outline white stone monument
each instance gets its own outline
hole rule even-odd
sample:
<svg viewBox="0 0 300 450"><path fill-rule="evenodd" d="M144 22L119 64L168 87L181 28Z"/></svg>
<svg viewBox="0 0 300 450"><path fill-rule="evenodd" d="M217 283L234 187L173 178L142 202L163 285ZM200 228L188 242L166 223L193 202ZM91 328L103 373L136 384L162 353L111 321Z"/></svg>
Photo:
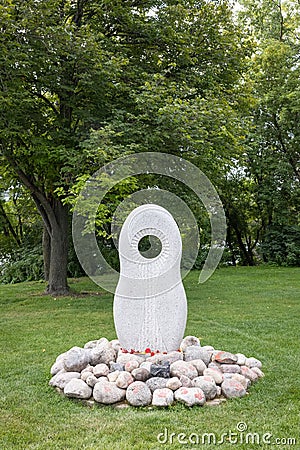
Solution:
<svg viewBox="0 0 300 450"><path fill-rule="evenodd" d="M143 352L148 347L152 351L169 352L178 349L184 334L186 324L187 306L185 291L181 280L180 267L182 248L181 236L177 225L171 214L166 209L154 204L147 204L135 208L126 219L121 230L119 238L120 276L114 299L114 318L117 335L122 348L129 351L133 350ZM151 249L143 253L139 249L139 243L144 236L150 236L150 242L160 241L161 249L160 253L156 255L151 254Z"/></svg>

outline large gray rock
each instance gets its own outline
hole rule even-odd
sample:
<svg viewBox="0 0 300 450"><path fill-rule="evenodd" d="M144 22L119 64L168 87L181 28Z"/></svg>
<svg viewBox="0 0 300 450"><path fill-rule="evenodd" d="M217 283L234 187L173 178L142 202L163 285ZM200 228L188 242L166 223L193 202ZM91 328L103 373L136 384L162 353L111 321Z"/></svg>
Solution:
<svg viewBox="0 0 300 450"><path fill-rule="evenodd" d="M139 365L144 362L144 357L140 356L142 355L137 355L128 353L124 353L121 351L119 351L118 354L116 361L119 364L121 364L125 366L126 363L130 361L136 361L140 364Z"/></svg>
<svg viewBox="0 0 300 450"><path fill-rule="evenodd" d="M152 392L157 389L165 388L168 380L160 377L151 377L153 378L149 378L146 382L146 384Z"/></svg>
<svg viewBox="0 0 300 450"><path fill-rule="evenodd" d="M70 380L75 379L79 379L80 377L80 373L78 372L58 372L49 382L49 384L54 387L57 387L61 389L64 389L65 386Z"/></svg>
<svg viewBox="0 0 300 450"><path fill-rule="evenodd" d="M119 374L118 378L116 380L116 384L119 388L126 389L134 380L133 376L128 372L124 371L121 371Z"/></svg>
<svg viewBox="0 0 300 450"><path fill-rule="evenodd" d="M263 374L262 370L257 367L253 367L251 368L252 372L253 372L257 374L259 378L265 377L264 376L264 372Z"/></svg>
<svg viewBox="0 0 300 450"><path fill-rule="evenodd" d="M190 362L193 360L196 360L201 359L204 363L207 366L211 360L211 352L209 352L201 347L193 346L189 346L191 347L187 347L186 351L184 354L184 360Z"/></svg>
<svg viewBox="0 0 300 450"><path fill-rule="evenodd" d="M204 393L200 388L196 387L188 388L182 387L175 391L175 399L180 402L186 404L187 406L202 405L206 402L205 395Z"/></svg>
<svg viewBox="0 0 300 450"><path fill-rule="evenodd" d="M180 345L180 349L182 352L186 352L187 348L190 346L196 346L200 347L200 341L198 337L192 336L186 336L182 341Z"/></svg>
<svg viewBox="0 0 300 450"><path fill-rule="evenodd" d="M209 376L213 378L216 384L220 384L223 382L224 378L223 373L217 368L208 368L204 370L203 375L205 376Z"/></svg>
<svg viewBox="0 0 300 450"><path fill-rule="evenodd" d="M111 382L116 382L117 379L119 375L122 371L116 370L117 371L110 372L107 376L108 380Z"/></svg>
<svg viewBox="0 0 300 450"><path fill-rule="evenodd" d="M96 375L90 374L85 381L87 385L93 388L95 385L99 380L100 379L95 376Z"/></svg>
<svg viewBox="0 0 300 450"><path fill-rule="evenodd" d="M93 369L93 373L95 376L96 377L107 376L109 372L109 368L106 364L100 363L102 364L97 364Z"/></svg>
<svg viewBox="0 0 300 450"><path fill-rule="evenodd" d="M102 344L98 345L90 350L90 363L94 366L95 366L102 363L103 364L109 365L110 361L115 361L116 356L116 352L115 351L110 344L110 343L103 342Z"/></svg>
<svg viewBox="0 0 300 450"><path fill-rule="evenodd" d="M163 388L161 389L157 389L153 392L152 405L157 406L161 406L165 407L170 405L173 403L174 399L174 395L172 390L167 388Z"/></svg>
<svg viewBox="0 0 300 450"><path fill-rule="evenodd" d="M218 363L225 364L236 364L238 360L238 358L236 355L229 352L221 351L219 351L214 354L213 353L212 361L217 361Z"/></svg>
<svg viewBox="0 0 300 450"><path fill-rule="evenodd" d="M181 360L183 360L183 353L178 351L173 351L165 354L161 353L158 353L148 358L147 361L155 364L161 364L167 361L168 362L171 364L176 361Z"/></svg>
<svg viewBox="0 0 300 450"><path fill-rule="evenodd" d="M237 360L237 364L240 365L245 365L246 361L246 359L247 359L245 355L240 353L237 353L236 355L238 359Z"/></svg>
<svg viewBox="0 0 300 450"><path fill-rule="evenodd" d="M181 375L179 379L182 385L182 387L193 387L193 381L191 379L184 375Z"/></svg>
<svg viewBox="0 0 300 450"><path fill-rule="evenodd" d="M241 373L241 367L237 364L221 364L220 369L223 373Z"/></svg>
<svg viewBox="0 0 300 450"><path fill-rule="evenodd" d="M166 387L174 391L182 387L182 383L179 379L178 377L173 377L167 380L167 382Z"/></svg>
<svg viewBox="0 0 300 450"><path fill-rule="evenodd" d="M215 383L216 382L211 382L206 380L205 377L198 377L193 380L194 384L194 386L199 388L204 392L206 400L211 400L216 397L217 393L217 387Z"/></svg>
<svg viewBox="0 0 300 450"><path fill-rule="evenodd" d="M245 389L247 390L251 384L251 381L247 378L240 374L232 374L231 380L235 380L242 384Z"/></svg>
<svg viewBox="0 0 300 450"><path fill-rule="evenodd" d="M61 355L59 355L59 356L56 360L54 364L51 367L50 372L53 377L55 375L62 370L64 370L64 361L65 353Z"/></svg>
<svg viewBox="0 0 300 450"><path fill-rule="evenodd" d="M131 375L134 377L135 381L142 381L144 382L150 378L150 373L146 368L142 368L140 367L136 369L134 369L131 373Z"/></svg>
<svg viewBox="0 0 300 450"><path fill-rule="evenodd" d="M205 364L202 359L197 359L189 361L190 363L191 364L197 369L198 375L202 375L207 366Z"/></svg>
<svg viewBox="0 0 300 450"><path fill-rule="evenodd" d="M125 399L126 391L117 387L115 383L107 381L101 381L96 384L93 391L93 396L96 402L106 404L112 404L120 401Z"/></svg>
<svg viewBox="0 0 300 450"><path fill-rule="evenodd" d="M172 363L170 367L170 372L172 377L176 377L175 376L179 378L183 375L187 376L188 378L192 379L198 376L198 372L196 368L191 363L183 361L175 361L177 362Z"/></svg>
<svg viewBox="0 0 300 450"><path fill-rule="evenodd" d="M85 349L78 347L74 346L76 347L71 348L68 352L67 351L63 360L65 370L71 372L80 372L89 364L90 358L90 351L89 349Z"/></svg>
<svg viewBox="0 0 300 450"><path fill-rule="evenodd" d="M246 360L245 365L251 369L255 367L259 368L260 369L262 368L262 364L261 361L253 357L249 357L251 358L246 358Z"/></svg>
<svg viewBox="0 0 300 450"><path fill-rule="evenodd" d="M227 398L238 398L242 397L246 395L246 390L242 384L238 381L234 379L225 379L221 386L223 395Z"/></svg>
<svg viewBox="0 0 300 450"><path fill-rule="evenodd" d="M126 391L126 398L129 404L133 406L146 406L150 404L152 400L152 393L146 383L140 381L136 381L129 385L129 386Z"/></svg>
<svg viewBox="0 0 300 450"><path fill-rule="evenodd" d="M253 371L253 370L246 366L240 366L241 368L241 375L242 375L247 378L252 382L256 382L258 380L258 376L256 372Z"/></svg>
<svg viewBox="0 0 300 450"><path fill-rule="evenodd" d="M92 394L92 390L83 380L74 378L65 385L64 390L64 394L68 397L76 398L81 399L86 399L90 398Z"/></svg>
<svg viewBox="0 0 300 450"><path fill-rule="evenodd" d="M126 362L124 366L125 371L130 372L134 371L133 370L138 368L139 366L139 362L136 360L131 360L127 362Z"/></svg>

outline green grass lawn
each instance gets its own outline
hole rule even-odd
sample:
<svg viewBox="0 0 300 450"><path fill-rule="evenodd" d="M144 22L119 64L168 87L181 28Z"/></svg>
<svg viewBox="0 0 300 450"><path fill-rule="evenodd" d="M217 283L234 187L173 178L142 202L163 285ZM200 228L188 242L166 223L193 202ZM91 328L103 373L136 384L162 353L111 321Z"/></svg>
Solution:
<svg viewBox="0 0 300 450"><path fill-rule="evenodd" d="M44 284L36 282L0 286L1 329L0 409L0 450L21 449L93 449L97 450L180 449L206 449L211 448L236 449L300 449L299 425L300 411L300 351L299 336L300 314L300 268L256 268L229 268L217 270L211 279L203 285L198 284L198 272L191 272L184 282L189 304L186 334L200 336L202 345L212 345L217 349L239 352L261 359L266 377L250 388L250 395L241 399L230 400L218 407L211 406L188 408L179 404L166 409L148 408L130 408L119 410L112 407L88 407L59 395L48 385L50 368L57 355L76 345L81 346L87 341L105 336L109 339L115 338L112 310L113 296L104 292L87 279L70 280L71 288L78 293L90 291L90 295L85 294L60 298L42 295ZM247 431L238 435L239 443L232 444L225 438L225 444L201 444L202 433L214 433L219 441L223 433L236 432L239 422L247 424ZM247 432L259 434L261 444L245 442ZM159 443L156 436L166 430L168 434L167 443ZM296 445L287 444L289 437L297 440ZM200 440L199 444L189 442L189 438L196 443L197 434ZM237 438L232 434L232 442Z"/></svg>

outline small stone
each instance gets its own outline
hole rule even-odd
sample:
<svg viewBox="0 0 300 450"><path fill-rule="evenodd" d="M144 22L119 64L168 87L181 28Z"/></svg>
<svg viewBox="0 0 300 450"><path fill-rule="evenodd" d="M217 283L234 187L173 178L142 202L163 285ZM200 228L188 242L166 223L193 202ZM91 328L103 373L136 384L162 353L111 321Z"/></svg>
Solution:
<svg viewBox="0 0 300 450"><path fill-rule="evenodd" d="M200 347L202 348L202 349L211 353L216 350L213 348L215 347L208 345Z"/></svg>
<svg viewBox="0 0 300 450"><path fill-rule="evenodd" d="M202 359L201 357L205 351L204 349L204 352L200 346L192 345L193 346L188 346L184 352L184 360L188 362L189 362L192 360Z"/></svg>
<svg viewBox="0 0 300 450"><path fill-rule="evenodd" d="M167 379L159 377L151 377L153 378L149 378L146 382L146 384L152 392L157 389L165 388L167 383Z"/></svg>
<svg viewBox="0 0 300 450"><path fill-rule="evenodd" d="M80 348L75 346L75 347L71 348L66 354L63 360L64 367L66 371L71 372L81 372L89 363L90 355L90 351L87 349Z"/></svg>
<svg viewBox="0 0 300 450"><path fill-rule="evenodd" d="M223 373L217 368L208 368L203 371L203 375L205 376L209 376L213 378L216 384L220 384L223 382L224 378Z"/></svg>
<svg viewBox="0 0 300 450"><path fill-rule="evenodd" d="M123 364L117 363L112 361L112 362L109 363L110 371L121 371L125 370L125 368Z"/></svg>
<svg viewBox="0 0 300 450"><path fill-rule="evenodd" d="M211 400L207 400L205 404L205 406L218 406L222 403L220 399L214 398L216 399Z"/></svg>
<svg viewBox="0 0 300 450"><path fill-rule="evenodd" d="M81 373L80 379L81 378L85 383L87 379L92 373L92 372L87 370L83 370Z"/></svg>
<svg viewBox="0 0 300 450"><path fill-rule="evenodd" d="M97 346L106 347L110 346L110 343L107 338L103 337L101 338L97 341Z"/></svg>
<svg viewBox="0 0 300 450"><path fill-rule="evenodd" d="M207 367L209 368L220 369L221 365L221 364L216 362L215 360L214 362L210 362Z"/></svg>
<svg viewBox="0 0 300 450"><path fill-rule="evenodd" d="M104 342L99 345L98 345L90 350L90 363L94 366L95 366L102 363L108 365L111 361L115 361L116 355L116 353L109 343Z"/></svg>
<svg viewBox="0 0 300 450"><path fill-rule="evenodd" d="M142 381L144 382L149 379L150 376L150 372L145 368L140 367L136 369L134 369L131 373L132 375L136 381Z"/></svg>
<svg viewBox="0 0 300 450"><path fill-rule="evenodd" d="M64 388L64 394L68 397L76 398L81 399L86 399L90 398L92 394L92 390L83 380L79 379L73 379L67 383Z"/></svg>
<svg viewBox="0 0 300 450"><path fill-rule="evenodd" d="M198 375L202 375L205 369L207 368L205 364L202 359L194 359L196 360L192 360L188 362L193 365L196 369L198 373Z"/></svg>
<svg viewBox="0 0 300 450"><path fill-rule="evenodd" d="M95 388L94 386L93 396L96 402L106 404L112 404L120 401L125 399L126 391L116 386L116 384L108 381L104 381L96 383Z"/></svg>
<svg viewBox="0 0 300 450"><path fill-rule="evenodd" d="M224 373L240 373L241 371L241 369L239 365L235 364L223 364L220 366L220 370Z"/></svg>
<svg viewBox="0 0 300 450"><path fill-rule="evenodd" d="M88 342L84 345L84 349L91 349L96 347L98 342L98 340L93 340Z"/></svg>
<svg viewBox="0 0 300 450"><path fill-rule="evenodd" d="M80 377L80 373L78 372L59 372L49 381L49 385L60 388L60 389L64 389L64 388L67 383L73 379L79 379Z"/></svg>
<svg viewBox="0 0 300 450"><path fill-rule="evenodd" d="M160 365L154 364L151 365L150 371L150 375L154 377L170 378L170 363L167 361Z"/></svg>
<svg viewBox="0 0 300 450"><path fill-rule="evenodd" d="M116 381L116 384L119 388L126 389L134 380L132 376L129 372L123 371L121 372L120 372L118 377Z"/></svg>
<svg viewBox="0 0 300 450"><path fill-rule="evenodd" d="M204 375L200 376L193 380L194 382L197 378L199 380L203 380L213 384L216 384L214 378L212 376L208 375Z"/></svg>
<svg viewBox="0 0 300 450"><path fill-rule="evenodd" d="M241 375L242 375L247 378L252 382L256 382L258 380L258 376L253 370L246 366L241 366Z"/></svg>
<svg viewBox="0 0 300 450"><path fill-rule="evenodd" d="M182 384L182 387L193 387L193 383L191 379L184 375L181 375L179 379Z"/></svg>
<svg viewBox="0 0 300 450"><path fill-rule="evenodd" d="M238 359L239 358L235 355L231 353L223 351L219 351L212 357L212 361L216 361L222 364L236 364Z"/></svg>
<svg viewBox="0 0 300 450"><path fill-rule="evenodd" d="M223 395L227 398L238 398L242 397L246 395L246 390L243 385L239 382L233 379L227 379L226 381L225 379L221 386Z"/></svg>
<svg viewBox="0 0 300 450"><path fill-rule="evenodd" d="M182 352L185 352L187 348L187 347L192 346L196 346L200 347L200 342L199 338L198 338L194 336L186 336L182 341L180 345L180 348Z"/></svg>
<svg viewBox="0 0 300 450"><path fill-rule="evenodd" d="M185 361L189 361L190 362L193 360L201 359L207 367L211 360L211 355L212 353L207 351L201 347L196 348L192 346L192 350L188 350L190 347L187 350L187 351L184 356Z"/></svg>
<svg viewBox="0 0 300 450"><path fill-rule="evenodd" d="M121 346L120 347L120 343L119 340L115 339L113 340L112 341L111 339L110 344L115 351L116 352L118 352L119 351Z"/></svg>
<svg viewBox="0 0 300 450"><path fill-rule="evenodd" d="M178 377L172 377L167 380L166 388L171 389L173 392L183 386L182 385L182 384Z"/></svg>
<svg viewBox="0 0 300 450"><path fill-rule="evenodd" d="M86 384L91 387L93 388L98 381L98 379L95 375L91 374L87 377L86 382Z"/></svg>
<svg viewBox="0 0 300 450"><path fill-rule="evenodd" d="M138 368L139 366L139 365L138 361L134 360L129 360L131 361L127 361L124 366L125 371L130 372L134 371L133 370Z"/></svg>
<svg viewBox="0 0 300 450"><path fill-rule="evenodd" d="M128 353L124 353L121 351L119 351L118 354L116 361L117 363L125 365L128 361L132 361L134 360L138 362L140 366L140 364L143 362L144 362L144 358L142 356Z"/></svg>
<svg viewBox="0 0 300 450"><path fill-rule="evenodd" d="M262 372L260 368L256 367L252 367L251 370L257 374L259 378L261 378L265 376L263 372Z"/></svg>
<svg viewBox="0 0 300 450"><path fill-rule="evenodd" d="M114 404L114 408L119 410L126 409L130 408L130 405L126 402L123 402L119 403L115 405Z"/></svg>
<svg viewBox="0 0 300 450"><path fill-rule="evenodd" d="M211 382L204 379L204 377L198 377L193 380L194 384L194 386L199 388L204 392L206 400L210 400L216 397L217 393L217 388L215 382Z"/></svg>
<svg viewBox="0 0 300 450"><path fill-rule="evenodd" d="M247 378L240 374L233 374L231 378L232 379L237 381L242 384L245 389L247 390L251 384L251 381Z"/></svg>
<svg viewBox="0 0 300 450"><path fill-rule="evenodd" d="M150 404L152 400L152 395L151 391L147 385L146 383L139 381L135 381L127 388L126 393L126 398L129 404L133 406L146 406Z"/></svg>
<svg viewBox="0 0 300 450"><path fill-rule="evenodd" d="M181 375L184 375L191 379L192 379L198 376L198 372L196 368L191 364L187 362L183 361L177 361L173 363L172 363L170 367L170 373L172 377L177 376L179 379Z"/></svg>
<svg viewBox="0 0 300 450"><path fill-rule="evenodd" d="M115 382L116 381L118 377L121 372L122 371L117 370L113 372L110 372L107 376L108 381L113 382Z"/></svg>
<svg viewBox="0 0 300 450"><path fill-rule="evenodd" d="M217 385L216 388L217 386L217 395L218 397L221 396L222 392L221 386Z"/></svg>
<svg viewBox="0 0 300 450"><path fill-rule="evenodd" d="M154 364L162 364L167 361L168 362L171 364L174 362L179 360L183 360L183 353L178 351L173 351L166 354L160 353L159 353L152 356L147 359L147 362L150 362Z"/></svg>
<svg viewBox="0 0 300 450"><path fill-rule="evenodd" d="M246 359L245 365L251 369L255 367L259 368L260 369L262 368L262 364L261 361L253 357L251 357Z"/></svg>
<svg viewBox="0 0 300 450"><path fill-rule="evenodd" d="M150 374L151 365L153 364L149 361L146 361L141 363L139 368L145 368Z"/></svg>
<svg viewBox="0 0 300 450"><path fill-rule="evenodd" d="M64 370L64 362L62 357L61 359L57 361L51 366L50 373L53 377L55 375L62 370Z"/></svg>
<svg viewBox="0 0 300 450"><path fill-rule="evenodd" d="M153 392L152 403L153 406L161 406L165 407L170 405L173 403L174 399L174 395L172 390L168 388L163 388L161 389L157 389Z"/></svg>
<svg viewBox="0 0 300 450"><path fill-rule="evenodd" d="M175 399L180 402L185 404L188 406L199 405L203 405L206 401L204 393L200 388L196 387L186 388L187 387L182 387L175 391Z"/></svg>
<svg viewBox="0 0 300 450"><path fill-rule="evenodd" d="M96 402L92 399L86 399L88 400L83 400L83 404L86 406L90 407L90 408L94 407L95 403Z"/></svg>
<svg viewBox="0 0 300 450"><path fill-rule="evenodd" d="M245 365L246 361L246 359L247 359L245 355L240 353L237 353L236 355L238 359L237 360L237 364L240 365Z"/></svg>
<svg viewBox="0 0 300 450"><path fill-rule="evenodd" d="M95 376L96 377L107 376L109 372L109 368L106 364L100 363L102 364L97 364L93 369L93 373Z"/></svg>

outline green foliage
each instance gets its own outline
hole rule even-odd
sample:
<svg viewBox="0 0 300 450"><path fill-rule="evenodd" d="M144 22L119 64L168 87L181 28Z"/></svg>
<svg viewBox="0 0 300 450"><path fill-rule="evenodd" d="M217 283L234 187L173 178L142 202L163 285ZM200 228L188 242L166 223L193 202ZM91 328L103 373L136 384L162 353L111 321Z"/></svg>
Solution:
<svg viewBox="0 0 300 450"><path fill-rule="evenodd" d="M10 255L8 260L3 262L0 267L0 282L5 284L12 283L17 283L26 281L41 280L43 279L43 257L41 253L41 244L31 248L24 247L16 251Z"/></svg>
<svg viewBox="0 0 300 450"><path fill-rule="evenodd" d="M285 226L274 226L269 227L266 233L260 251L264 260L273 263L284 266L300 266L300 227L283 225Z"/></svg>

